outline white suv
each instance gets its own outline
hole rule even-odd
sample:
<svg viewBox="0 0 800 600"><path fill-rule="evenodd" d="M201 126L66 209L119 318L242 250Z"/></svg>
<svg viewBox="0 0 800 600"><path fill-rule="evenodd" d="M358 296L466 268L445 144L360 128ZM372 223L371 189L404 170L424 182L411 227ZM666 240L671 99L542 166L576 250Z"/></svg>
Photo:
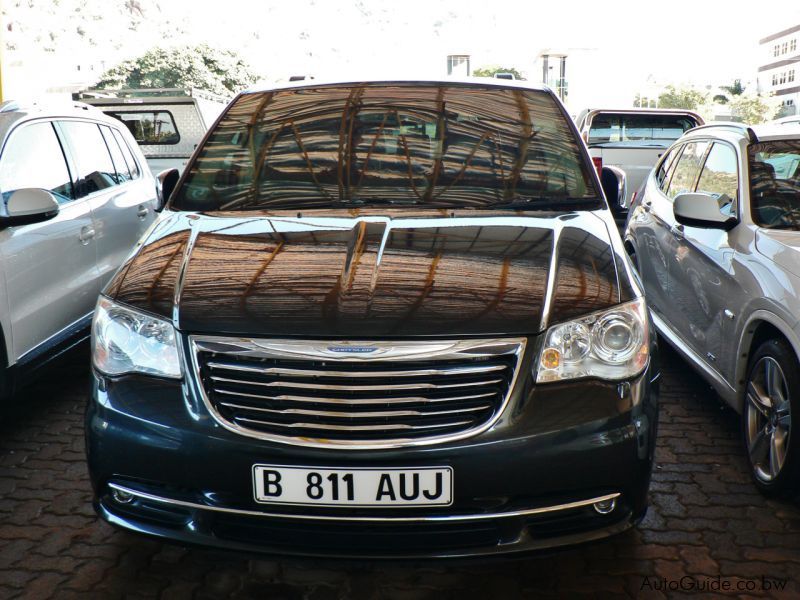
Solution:
<svg viewBox="0 0 800 600"><path fill-rule="evenodd" d="M57 110L36 106L26 107L8 101L0 106L0 270L0 328L2 333L0 383L0 394L7 395L36 368L87 336L95 303L101 288L122 263L153 220L158 206L158 186L130 133L121 123L84 104L69 104Z"/></svg>

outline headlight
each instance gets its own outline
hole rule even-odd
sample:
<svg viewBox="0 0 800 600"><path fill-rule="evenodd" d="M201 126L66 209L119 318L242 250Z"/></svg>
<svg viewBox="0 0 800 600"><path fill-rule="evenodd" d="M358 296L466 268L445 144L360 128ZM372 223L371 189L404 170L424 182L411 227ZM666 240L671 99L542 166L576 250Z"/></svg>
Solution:
<svg viewBox="0 0 800 600"><path fill-rule="evenodd" d="M572 321L555 325L547 330L536 370L536 383L541 383L585 377L594 377L610 380L621 380L637 375L646 367L649 354L649 337L647 316L644 300L640 299Z"/></svg>
<svg viewBox="0 0 800 600"><path fill-rule="evenodd" d="M182 378L182 371L174 328L170 322L145 314L115 303L101 296L96 307L92 328L92 346L93 364L98 371L113 376L131 373L141 373L171 378Z"/></svg>

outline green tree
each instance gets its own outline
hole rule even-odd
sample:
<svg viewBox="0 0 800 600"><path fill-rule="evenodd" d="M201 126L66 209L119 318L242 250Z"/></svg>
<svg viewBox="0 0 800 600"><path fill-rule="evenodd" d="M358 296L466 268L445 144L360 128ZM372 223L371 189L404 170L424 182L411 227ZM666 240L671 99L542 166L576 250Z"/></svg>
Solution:
<svg viewBox="0 0 800 600"><path fill-rule="evenodd" d="M490 66L486 66L473 70L473 76L478 77L493 77L497 73L510 73L514 75L515 79L519 80L523 79L520 73L516 68L510 67L502 67L494 65Z"/></svg>
<svg viewBox="0 0 800 600"><path fill-rule="evenodd" d="M691 88L680 88L670 85L665 88L665 91L659 95L658 108L670 108L692 110L696 110L708 101L708 95L704 93Z"/></svg>
<svg viewBox="0 0 800 600"><path fill-rule="evenodd" d="M720 89L724 90L732 96L738 96L744 94L744 87L742 86L741 79L735 79L732 85L728 86L721 86Z"/></svg>
<svg viewBox="0 0 800 600"><path fill-rule="evenodd" d="M774 118L779 109L777 101L772 98L767 98L762 96L741 94L734 97L729 104L731 108L732 115L743 122L752 125L766 122Z"/></svg>
<svg viewBox="0 0 800 600"><path fill-rule="evenodd" d="M105 72L94 87L101 88L135 88L192 87L203 89L221 95L235 93L253 84L258 78L244 59L232 51L212 48L205 43L194 46L187 45L165 48L161 47L153 48L138 58L125 61Z"/></svg>

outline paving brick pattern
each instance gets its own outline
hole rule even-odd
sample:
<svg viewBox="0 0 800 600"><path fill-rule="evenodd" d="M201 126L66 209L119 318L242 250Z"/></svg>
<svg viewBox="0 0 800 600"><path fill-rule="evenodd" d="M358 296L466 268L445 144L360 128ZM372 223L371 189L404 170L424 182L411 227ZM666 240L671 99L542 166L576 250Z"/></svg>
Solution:
<svg viewBox="0 0 800 600"><path fill-rule="evenodd" d="M602 542L511 560L409 563L343 563L330 560L273 560L232 553L179 547L113 529L93 516L85 464L82 419L88 385L85 351L74 356L17 399L0 417L0 598L250 598L326 600L349 598L416 600L507 599L549 596L590 597L674 597L684 592L695 596L700 589L722 597L800 597L800 499L766 500L751 486L735 413L722 407L709 390L676 355L665 349L660 433L649 515L637 529Z"/></svg>

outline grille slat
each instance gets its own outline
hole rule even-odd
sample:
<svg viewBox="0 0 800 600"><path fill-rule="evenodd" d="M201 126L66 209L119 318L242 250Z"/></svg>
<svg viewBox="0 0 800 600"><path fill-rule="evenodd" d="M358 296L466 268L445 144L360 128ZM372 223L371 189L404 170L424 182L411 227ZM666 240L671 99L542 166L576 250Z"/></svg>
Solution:
<svg viewBox="0 0 800 600"><path fill-rule="evenodd" d="M465 425L471 422L467 420L453 422L433 424L425 424L421 425L400 423L368 425L354 425L348 424L338 425L327 423L307 423L297 422L287 423L273 422L273 425L287 428L306 429L317 429L337 431L392 431L441 428ZM250 419L243 417L236 417L236 421L260 425L261 421Z"/></svg>
<svg viewBox="0 0 800 600"><path fill-rule="evenodd" d="M384 448L462 438L489 428L503 411L515 383L525 347L524 338L456 341L340 342L191 337L194 364L207 406L221 424L239 433L270 440L321 447Z"/></svg>
<svg viewBox="0 0 800 600"><path fill-rule="evenodd" d="M406 390L414 390L419 389L430 390L445 389L494 385L502 383L503 379L486 380L474 382L463 382L451 384L439 384L427 382L396 384L368 385L359 385L355 383L347 384L306 383L293 381L279 380L265 382L261 381L235 379L216 376L211 376L210 380L226 383L232 383L246 385L255 385L265 387L334 390L345 391Z"/></svg>
<svg viewBox="0 0 800 600"><path fill-rule="evenodd" d="M496 391L479 394L437 398L432 398L419 396L413 397L358 398L340 398L293 395L284 395L270 396L258 394L240 392L219 388L215 388L216 393L223 395L230 395L273 402L299 402L306 403L311 402L315 403L357 405L385 404L436 403L467 400L474 400L497 395Z"/></svg>
<svg viewBox="0 0 800 600"><path fill-rule="evenodd" d="M392 377L410 377L477 374L500 371L506 369L507 365L488 365L461 367L453 367L438 369L397 370L377 371L355 371L317 370L310 367L306 369L273 367L265 368L210 361L207 366L212 369L239 371L269 375L292 375L304 378L331 377L378 378L386 378L388 374Z"/></svg>
<svg viewBox="0 0 800 600"><path fill-rule="evenodd" d="M236 409L274 414L289 415L299 415L359 419L383 417L435 416L467 413L491 409L491 404L486 404L481 406L441 411L396 410L351 412L288 408L278 409L271 409L255 407L220 401L219 404L226 407Z"/></svg>

